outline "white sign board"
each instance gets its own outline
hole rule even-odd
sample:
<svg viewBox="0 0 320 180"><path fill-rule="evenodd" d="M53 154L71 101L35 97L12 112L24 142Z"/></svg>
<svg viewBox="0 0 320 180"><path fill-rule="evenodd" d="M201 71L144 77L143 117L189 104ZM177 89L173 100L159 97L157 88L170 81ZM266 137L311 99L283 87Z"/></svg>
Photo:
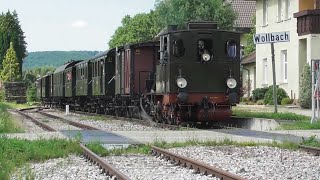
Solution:
<svg viewBox="0 0 320 180"><path fill-rule="evenodd" d="M261 44L270 43L285 42L289 42L290 40L290 32L286 31L287 32L278 32L266 33L256 34L253 36L253 40L254 44Z"/></svg>

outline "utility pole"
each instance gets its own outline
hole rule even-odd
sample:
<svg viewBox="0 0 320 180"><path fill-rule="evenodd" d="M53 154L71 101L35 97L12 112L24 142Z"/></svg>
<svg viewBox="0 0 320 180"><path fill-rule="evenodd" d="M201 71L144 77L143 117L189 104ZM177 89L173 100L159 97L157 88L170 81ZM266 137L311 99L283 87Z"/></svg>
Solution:
<svg viewBox="0 0 320 180"><path fill-rule="evenodd" d="M274 107L274 113L277 113L278 112L277 107L277 94L276 79L275 64L274 46L274 43L271 43L271 47L272 63L273 79L273 91Z"/></svg>

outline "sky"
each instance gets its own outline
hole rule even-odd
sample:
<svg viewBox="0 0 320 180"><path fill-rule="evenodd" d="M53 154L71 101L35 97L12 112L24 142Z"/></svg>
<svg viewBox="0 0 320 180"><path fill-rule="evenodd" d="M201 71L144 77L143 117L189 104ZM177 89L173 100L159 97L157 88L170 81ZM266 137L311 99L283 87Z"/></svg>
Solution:
<svg viewBox="0 0 320 180"><path fill-rule="evenodd" d="M4 12L16 10L17 11L20 24L26 36L27 48L28 52L41 51L53 51L57 50L61 51L80 50L94 50L103 51L108 49L108 42L115 31L121 24L122 18L126 15L134 15L138 13L146 13L153 9L155 0L0 0L0 12Z"/></svg>

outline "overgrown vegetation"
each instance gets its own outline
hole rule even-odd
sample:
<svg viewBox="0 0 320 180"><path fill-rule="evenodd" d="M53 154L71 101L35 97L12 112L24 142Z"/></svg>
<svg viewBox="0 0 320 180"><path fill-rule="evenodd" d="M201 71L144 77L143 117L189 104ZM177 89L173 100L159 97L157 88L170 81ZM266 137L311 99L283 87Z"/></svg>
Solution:
<svg viewBox="0 0 320 180"><path fill-rule="evenodd" d="M269 119L286 120L302 121L306 121L310 120L310 117L302 115L300 115L292 113L281 113L263 112L255 112L245 111L241 110L233 109L233 115L238 117L249 118L265 118Z"/></svg>
<svg viewBox="0 0 320 180"><path fill-rule="evenodd" d="M257 34L256 33L256 26L255 28L256 22L256 18L255 14L252 18L252 24L255 26L251 29L250 33L245 34L244 36L247 40L247 46L245 46L244 51L244 55L246 56L255 51L256 47L253 41L253 35Z"/></svg>
<svg viewBox="0 0 320 180"><path fill-rule="evenodd" d="M311 125L310 121L310 117L308 120L292 122L293 123L281 123L281 129L286 130L305 130L316 129L320 129L320 122L312 123Z"/></svg>
<svg viewBox="0 0 320 180"><path fill-rule="evenodd" d="M5 137L0 137L0 179L4 180L9 179L10 174L16 168L21 167L30 161L42 161L53 158L64 157L72 153L75 154L80 154L81 150L78 142L74 141L53 139L54 140L41 140L31 141L25 140L9 139Z"/></svg>
<svg viewBox="0 0 320 180"><path fill-rule="evenodd" d="M256 88L256 89L252 91L252 98L254 101L263 100L266 92L268 91L268 87L263 87L265 88Z"/></svg>
<svg viewBox="0 0 320 180"><path fill-rule="evenodd" d="M0 103L0 133L9 133L22 132L22 130L19 126L14 123L13 118L7 111L8 107L9 109L10 107L8 104Z"/></svg>
<svg viewBox="0 0 320 180"><path fill-rule="evenodd" d="M264 103L267 104L272 105L274 104L273 91L273 86L269 86L269 87L265 94L264 99ZM277 104L280 104L282 100L282 99L287 98L288 98L288 96L285 90L281 88L280 89L277 85L276 89L277 93Z"/></svg>
<svg viewBox="0 0 320 180"><path fill-rule="evenodd" d="M307 64L306 64L301 75L300 74L299 89L299 103L302 108L311 108L311 104L312 88L312 76L310 66Z"/></svg>
<svg viewBox="0 0 320 180"><path fill-rule="evenodd" d="M303 137L302 145L310 146L315 147L319 147L320 149L320 141L318 140L317 140L316 136L311 136L311 137L306 139L304 138Z"/></svg>

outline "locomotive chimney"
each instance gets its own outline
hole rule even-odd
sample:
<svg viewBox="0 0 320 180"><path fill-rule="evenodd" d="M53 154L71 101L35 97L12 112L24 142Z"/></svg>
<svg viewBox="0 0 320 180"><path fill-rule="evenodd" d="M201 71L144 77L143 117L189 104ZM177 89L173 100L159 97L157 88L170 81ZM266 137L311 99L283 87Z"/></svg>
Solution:
<svg viewBox="0 0 320 180"><path fill-rule="evenodd" d="M187 22L187 26L188 30L195 30L204 29L208 30L209 29L214 30L212 29L217 29L217 22L209 21L201 21L199 22Z"/></svg>

